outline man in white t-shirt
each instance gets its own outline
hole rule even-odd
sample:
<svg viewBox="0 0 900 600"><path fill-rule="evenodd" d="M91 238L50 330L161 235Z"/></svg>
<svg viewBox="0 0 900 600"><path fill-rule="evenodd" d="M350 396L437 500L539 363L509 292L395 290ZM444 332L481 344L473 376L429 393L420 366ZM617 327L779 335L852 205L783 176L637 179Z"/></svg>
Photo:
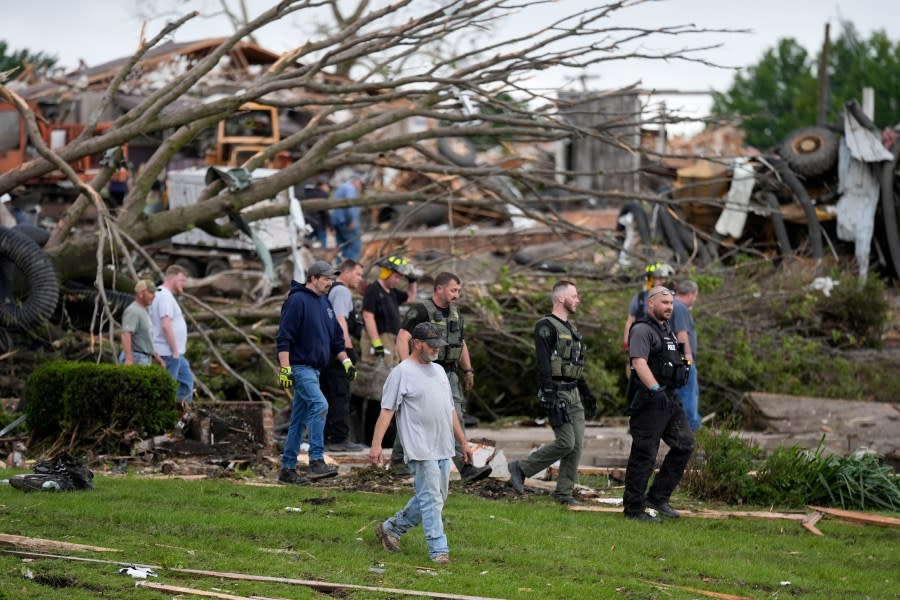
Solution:
<svg viewBox="0 0 900 600"><path fill-rule="evenodd" d="M158 290L150 308L150 316L154 331L153 346L154 352L161 357L165 363L166 368L178 384L176 400L183 405L192 403L194 376L185 355L187 340L187 327L182 310L174 296L182 294L187 276L186 270L178 265L172 265L166 270L164 282Z"/></svg>
<svg viewBox="0 0 900 600"><path fill-rule="evenodd" d="M440 347L447 344L440 330L430 322L417 324L412 333L412 351L409 357L391 371L384 385L380 414L375 426L369 458L372 464L382 464L382 440L395 413L397 417L397 432L404 448L407 465L414 478L415 494L401 511L375 527L375 533L385 549L394 552L400 551L399 539L405 532L422 523L430 559L437 564L449 563L449 548L442 521L442 510L448 493L450 462L455 453L454 437L458 442L466 462L471 462L472 454L455 410L449 380L443 368L434 363Z"/></svg>

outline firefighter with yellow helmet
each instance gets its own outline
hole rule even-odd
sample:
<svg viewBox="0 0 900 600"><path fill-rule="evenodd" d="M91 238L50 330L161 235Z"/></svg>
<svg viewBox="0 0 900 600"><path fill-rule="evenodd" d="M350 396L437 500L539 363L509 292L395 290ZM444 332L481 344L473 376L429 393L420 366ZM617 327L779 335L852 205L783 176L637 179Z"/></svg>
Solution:
<svg viewBox="0 0 900 600"><path fill-rule="evenodd" d="M396 336L401 326L400 306L416 296L418 273L407 257L391 255L377 261L376 265L380 267L378 278L367 287L363 295L362 306L362 314L364 329L361 338L361 361L368 362L383 358L388 364L395 364L399 361L396 349ZM405 278L407 282L406 290L398 289Z"/></svg>

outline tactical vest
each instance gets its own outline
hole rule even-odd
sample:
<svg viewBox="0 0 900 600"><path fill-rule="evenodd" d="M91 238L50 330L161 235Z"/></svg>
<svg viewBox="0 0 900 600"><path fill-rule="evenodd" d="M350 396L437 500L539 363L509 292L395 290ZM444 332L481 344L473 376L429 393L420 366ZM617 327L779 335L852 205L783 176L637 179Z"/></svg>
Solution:
<svg viewBox="0 0 900 600"><path fill-rule="evenodd" d="M552 350L550 360L552 377L576 380L581 377L584 369L584 359L586 347L582 337L572 323L563 323L560 319L547 317L544 320L552 324L557 331L556 344Z"/></svg>
<svg viewBox="0 0 900 600"><path fill-rule="evenodd" d="M689 374L689 368L683 352L683 344L677 341L676 337L669 327L663 327L654 319L647 317L637 321L633 324L647 323L657 335L661 343L661 349L652 351L647 359L648 367L660 385L670 388L679 388L684 386L687 382ZM632 377L637 379L636 373L632 369Z"/></svg>
<svg viewBox="0 0 900 600"><path fill-rule="evenodd" d="M347 323L348 332L352 339L359 339L363 329L363 322L358 312L352 307L346 319ZM347 286L343 283L337 280L332 284L332 289L337 286Z"/></svg>
<svg viewBox="0 0 900 600"><path fill-rule="evenodd" d="M428 313L430 322L441 330L443 337L447 341L447 345L440 348L436 362L451 370L455 369L462 352L462 319L456 306L451 304L449 308L449 315L445 317L442 310L436 306L432 299L428 298L423 303Z"/></svg>

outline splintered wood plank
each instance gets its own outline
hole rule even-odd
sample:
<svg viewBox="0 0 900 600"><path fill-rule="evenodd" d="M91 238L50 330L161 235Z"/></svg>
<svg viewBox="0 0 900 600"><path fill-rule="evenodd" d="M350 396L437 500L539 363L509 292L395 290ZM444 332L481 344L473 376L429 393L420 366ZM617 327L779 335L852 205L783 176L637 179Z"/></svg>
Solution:
<svg viewBox="0 0 900 600"><path fill-rule="evenodd" d="M815 535L820 536L824 535L815 525L824 517L823 513L819 512L810 513L803 521L802 524L803 527Z"/></svg>
<svg viewBox="0 0 900 600"><path fill-rule="evenodd" d="M167 571L228 579L250 581L258 581L299 585L311 588L326 593L337 592L343 590L358 590L400 595L433 598L444 600L498 600L490 597L465 595L375 586L369 586L354 584L346 584L281 577L264 576L248 574L175 568L171 568Z"/></svg>
<svg viewBox="0 0 900 600"><path fill-rule="evenodd" d="M686 591L703 596L720 600L755 600L749 597L725 593L716 592L702 589L659 582L645 581L645 583L667 589L681 590Z"/></svg>
<svg viewBox="0 0 900 600"><path fill-rule="evenodd" d="M180 594L185 594L204 597L210 597L225 600L246 600L250 597L244 596L240 596L224 593L185 587L162 584L147 580L136 582L136 587L142 587L155 590ZM255 600L286 600L280 599L261 597L255 595L251 597Z"/></svg>
<svg viewBox="0 0 900 600"><path fill-rule="evenodd" d="M900 519L892 517L885 516L862 512L814 506L808 506L809 509L823 513L827 515L851 522L857 523L870 524L887 527L900 527Z"/></svg>
<svg viewBox="0 0 900 600"><path fill-rule="evenodd" d="M87 545L37 538L7 534L0 534L0 545L4 545L43 551L56 550L86 551L91 552L120 552L117 549Z"/></svg>
<svg viewBox="0 0 900 600"><path fill-rule="evenodd" d="M795 513L760 511L732 511L676 509L682 517L695 518L720 519L733 518L749 518L771 520L788 520L801 522L808 517L803 513ZM585 505L587 506L569 506L567 510L581 512L606 512L610 513L615 512L622 513L622 508L618 507L606 507Z"/></svg>

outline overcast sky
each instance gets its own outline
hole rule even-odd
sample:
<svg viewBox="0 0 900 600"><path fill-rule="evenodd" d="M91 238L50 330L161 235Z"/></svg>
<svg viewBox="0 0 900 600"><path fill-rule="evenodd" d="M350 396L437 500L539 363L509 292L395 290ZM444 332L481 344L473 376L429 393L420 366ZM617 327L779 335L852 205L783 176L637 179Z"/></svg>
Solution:
<svg viewBox="0 0 900 600"><path fill-rule="evenodd" d="M865 38L874 30L883 29L893 41L900 40L900 0L648 0L616 12L609 25L651 27L691 23L709 29L751 29L750 34L710 34L699 37L682 36L646 41L643 50L666 50L690 44L721 44L721 48L704 53L704 57L714 62L739 67L752 64L782 37L793 37L813 55L821 45L825 23L830 21L834 40L840 33L840 20L851 20ZM179 15L194 9L209 14L219 3L208 0L22 0L4 3L4 31L0 36L14 49L24 48L56 55L64 67L75 67L81 58L90 66L134 52L142 26L138 6L174 6ZM694 90L727 90L735 72L677 62L668 63L636 61L627 63L609 63L590 69L584 82L589 89L603 89L638 83L644 88ZM598 5L598 0L561 0L525 10L498 26L491 39L501 39L530 32L565 15ZM300 44L311 31L309 15L291 17L262 31L258 41L270 50L281 52ZM197 19L174 35L177 42L224 35L231 31L223 19ZM533 87L582 89L572 73L554 72L534 77ZM667 97L669 108L682 108L700 115L710 105L706 97ZM247 0L253 15L273 4L274 0ZM158 32L163 20L148 23L147 38ZM435 4L434 0L415 0L427 6Z"/></svg>

